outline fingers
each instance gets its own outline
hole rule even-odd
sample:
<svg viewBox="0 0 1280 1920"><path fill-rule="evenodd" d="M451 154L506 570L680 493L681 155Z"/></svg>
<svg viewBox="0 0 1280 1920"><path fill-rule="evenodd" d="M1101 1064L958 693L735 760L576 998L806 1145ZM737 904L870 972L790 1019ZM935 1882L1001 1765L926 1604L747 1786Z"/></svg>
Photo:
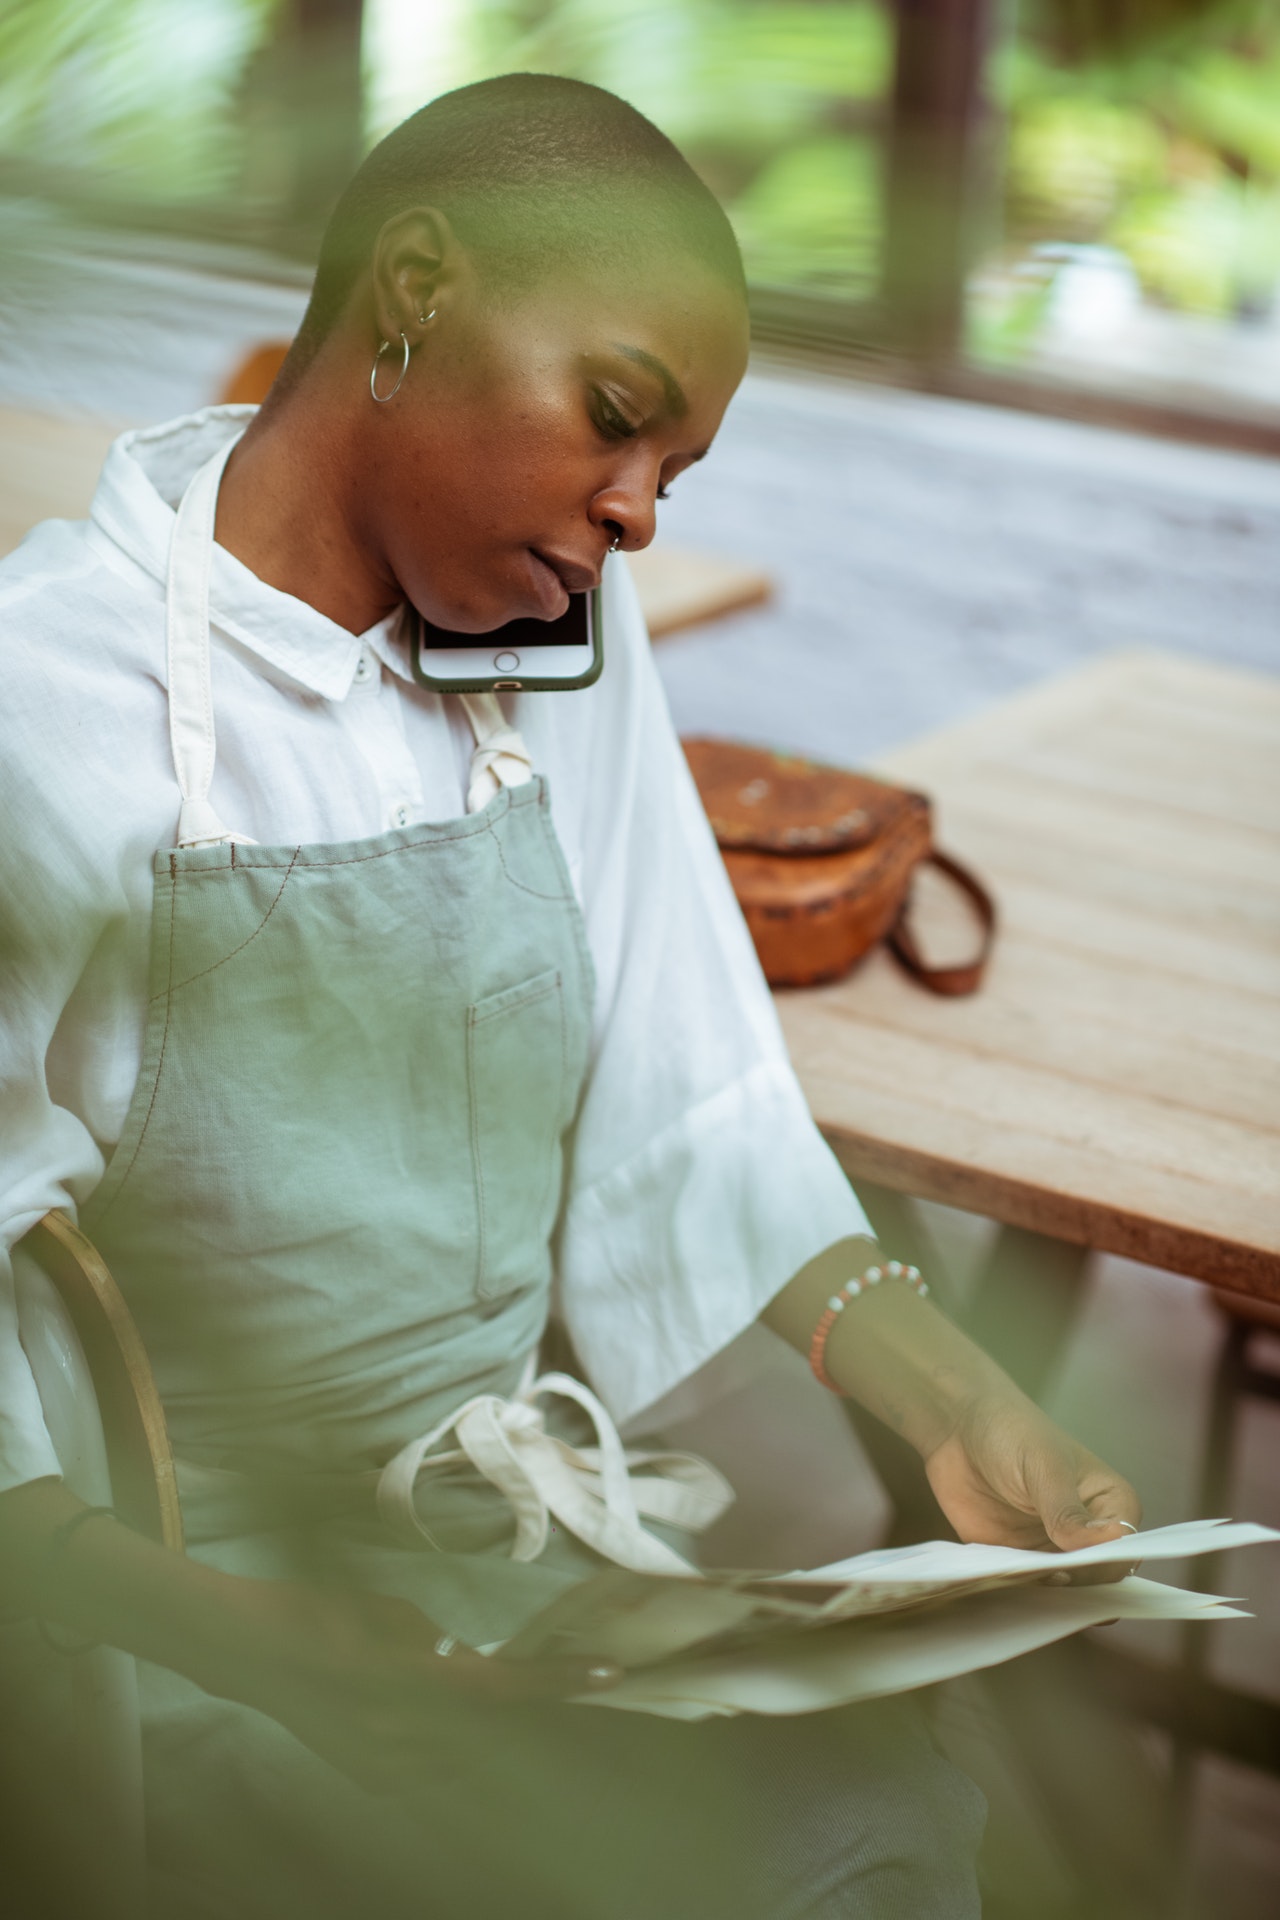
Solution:
<svg viewBox="0 0 1280 1920"><path fill-rule="evenodd" d="M610 1662L557 1659L502 1660L478 1655L461 1649L451 1656L447 1678L455 1679L463 1689L494 1699L515 1701L564 1700L606 1690L623 1678L624 1669Z"/></svg>
<svg viewBox="0 0 1280 1920"><path fill-rule="evenodd" d="M1041 1512L1042 1521L1051 1543L1062 1551L1071 1551L1123 1538L1141 1527L1141 1505L1133 1488L1092 1456L1083 1455L1068 1469L1065 1462L1054 1462L1043 1480ZM1116 1582L1135 1570L1135 1566L1115 1563L1077 1568L1050 1577L1057 1584L1104 1584Z"/></svg>
<svg viewBox="0 0 1280 1920"><path fill-rule="evenodd" d="M587 1664L579 1660L539 1660L502 1662L499 1667L505 1696L532 1699L566 1699L607 1690L623 1677L623 1668L603 1661Z"/></svg>
<svg viewBox="0 0 1280 1920"><path fill-rule="evenodd" d="M436 1663L445 1687L435 1686L426 1702L403 1694L372 1717L363 1713L335 1735L318 1741L312 1728L307 1743L373 1794L417 1791L451 1774L461 1745L502 1733L504 1711L578 1699L607 1689L623 1677L623 1669L602 1661L589 1666L581 1660L505 1660L480 1655L460 1645Z"/></svg>
<svg viewBox="0 0 1280 1920"><path fill-rule="evenodd" d="M1120 1538L1128 1533L1137 1531L1139 1522L1126 1512L1100 1511L1080 1500L1073 1494L1050 1503L1042 1512L1042 1522L1052 1544L1063 1551L1075 1550ZM1118 1502L1107 1501L1107 1508L1118 1506Z"/></svg>
<svg viewBox="0 0 1280 1920"><path fill-rule="evenodd" d="M1068 1456L1044 1461L1034 1491L1041 1520L1053 1545L1065 1551L1091 1546L1137 1530L1141 1522L1141 1505L1131 1485L1083 1453L1073 1460Z"/></svg>
<svg viewBox="0 0 1280 1920"><path fill-rule="evenodd" d="M624 1678L625 1670L621 1667L607 1661L601 1661L592 1664L583 1669L579 1665L579 1682L575 1691L581 1693L592 1693L608 1690Z"/></svg>

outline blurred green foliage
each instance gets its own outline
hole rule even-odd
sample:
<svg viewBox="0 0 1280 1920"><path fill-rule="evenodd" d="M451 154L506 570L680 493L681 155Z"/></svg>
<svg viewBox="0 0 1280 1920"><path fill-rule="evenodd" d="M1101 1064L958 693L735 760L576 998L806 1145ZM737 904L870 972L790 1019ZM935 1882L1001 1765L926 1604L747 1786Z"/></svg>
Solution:
<svg viewBox="0 0 1280 1920"><path fill-rule="evenodd" d="M559 72L610 87L648 114L673 137L725 201L740 236L752 278L758 283L820 285L836 291L868 291L879 261L881 136L892 67L892 12L884 0L535 0L475 0L469 70L474 76L517 69Z"/></svg>
<svg viewBox="0 0 1280 1920"><path fill-rule="evenodd" d="M652 115L686 150L730 207L758 280L820 284L839 292L866 291L876 269L880 218L881 120L893 59L887 0L431 0L366 0L366 55L371 139L398 117L451 83L520 68L567 73L613 88ZM238 204L248 214L289 190L287 94L281 83L290 56L279 44L292 12L287 0L0 0L0 160L25 162L31 181L76 171L106 195L149 202Z"/></svg>
<svg viewBox="0 0 1280 1920"><path fill-rule="evenodd" d="M1005 244L1014 254L1044 240L1111 246L1130 261L1146 296L1164 304L1222 315L1256 311L1273 297L1280 274L1280 9L1270 0L1239 0L1215 6L1165 3L1164 31L1089 47L1062 30L1081 10L1063 0L1025 0L1019 34L997 61L996 90L1008 127L1004 188Z"/></svg>
<svg viewBox="0 0 1280 1920"><path fill-rule="evenodd" d="M368 136L448 84L518 67L563 72L610 86L650 114L682 145L730 209L756 283L818 288L849 298L874 291L882 242L884 156L894 60L891 0L365 0ZM1052 242L1104 247L1129 260L1146 296L1168 305L1226 315L1265 309L1280 278L1280 7L1275 0L1020 0L990 65L1000 133L999 183L986 226L991 249L1010 271ZM231 206L248 218L297 190L290 174L288 0L0 0L0 157L10 186L21 169L91 179L127 201ZM996 326L1007 344L1034 332L1045 304L1044 275L1030 274Z"/></svg>
<svg viewBox="0 0 1280 1920"><path fill-rule="evenodd" d="M281 0L0 0L0 155L22 158L41 174L66 170L111 178L121 194L146 200L188 200L233 193L242 185L240 125L244 106L243 83L253 57L267 40Z"/></svg>

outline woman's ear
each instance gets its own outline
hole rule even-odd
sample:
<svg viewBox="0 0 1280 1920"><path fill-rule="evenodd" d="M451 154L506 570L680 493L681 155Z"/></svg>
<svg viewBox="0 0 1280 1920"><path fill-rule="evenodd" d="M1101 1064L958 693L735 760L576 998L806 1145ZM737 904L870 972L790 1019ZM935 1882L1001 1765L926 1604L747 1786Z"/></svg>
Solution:
<svg viewBox="0 0 1280 1920"><path fill-rule="evenodd" d="M433 322L433 314L459 280L463 251L445 214L427 206L396 214L383 225L375 243L371 262L373 318L381 339L395 343L403 332L411 347L418 345Z"/></svg>

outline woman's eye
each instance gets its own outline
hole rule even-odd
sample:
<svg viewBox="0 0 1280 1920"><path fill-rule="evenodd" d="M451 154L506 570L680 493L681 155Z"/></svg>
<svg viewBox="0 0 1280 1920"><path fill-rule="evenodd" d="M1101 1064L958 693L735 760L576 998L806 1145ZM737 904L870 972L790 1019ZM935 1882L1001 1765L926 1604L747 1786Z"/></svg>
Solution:
<svg viewBox="0 0 1280 1920"><path fill-rule="evenodd" d="M622 438L634 437L639 430L638 425L626 416L618 406L601 390L596 389L593 394L593 411L596 423L600 430L611 436Z"/></svg>

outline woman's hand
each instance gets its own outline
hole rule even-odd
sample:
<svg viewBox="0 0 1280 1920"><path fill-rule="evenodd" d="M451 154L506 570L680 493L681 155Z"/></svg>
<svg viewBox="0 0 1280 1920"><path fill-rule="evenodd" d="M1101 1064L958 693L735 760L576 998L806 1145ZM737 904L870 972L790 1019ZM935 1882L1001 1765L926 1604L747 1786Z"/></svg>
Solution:
<svg viewBox="0 0 1280 1920"><path fill-rule="evenodd" d="M837 1320L828 1337L823 1365L839 1387L916 1447L936 1498L961 1540L1041 1550L1078 1548L1117 1537L1140 1520L1140 1502L1127 1482L1054 1424L983 1351L908 1285L889 1281L866 1290ZM764 1321L805 1354L828 1296L848 1278L881 1257L873 1242L854 1240L833 1246L797 1274L763 1313ZM1117 1579L1123 1570L1112 1567L1075 1571L1077 1580Z"/></svg>
<svg viewBox="0 0 1280 1920"><path fill-rule="evenodd" d="M577 1661L503 1661L479 1655L460 1645L441 1655L441 1630L410 1602L369 1592L314 1589L293 1583L240 1581L234 1627L205 1672L193 1675L207 1690L266 1712L322 1757L374 1793L427 1785L432 1775L453 1771L472 1742L502 1736L486 1708L559 1701L603 1688L622 1676L619 1669Z"/></svg>
<svg viewBox="0 0 1280 1920"><path fill-rule="evenodd" d="M498 1662L458 1647L446 1658L436 1652L442 1631L410 1603L382 1595L231 1576L154 1543L111 1518L78 1525L85 1505L60 1481L47 1478L0 1494L0 1605L37 1613L77 1637L122 1648L186 1676L209 1693L258 1709L279 1721L307 1746L374 1791L424 1784L434 1770L455 1767L471 1746L502 1735L493 1716L522 1703L568 1699L597 1689L620 1677L618 1670L577 1661Z"/></svg>
<svg viewBox="0 0 1280 1920"><path fill-rule="evenodd" d="M1072 1550L1113 1539L1140 1524L1141 1506L1131 1485L1063 1431L1008 1382L1004 1389L990 1388L961 1409L953 1431L924 1456L925 1470L935 1497L960 1539L1034 1550ZM1076 1580L1109 1580L1121 1577L1123 1569L1107 1567L1075 1570Z"/></svg>

